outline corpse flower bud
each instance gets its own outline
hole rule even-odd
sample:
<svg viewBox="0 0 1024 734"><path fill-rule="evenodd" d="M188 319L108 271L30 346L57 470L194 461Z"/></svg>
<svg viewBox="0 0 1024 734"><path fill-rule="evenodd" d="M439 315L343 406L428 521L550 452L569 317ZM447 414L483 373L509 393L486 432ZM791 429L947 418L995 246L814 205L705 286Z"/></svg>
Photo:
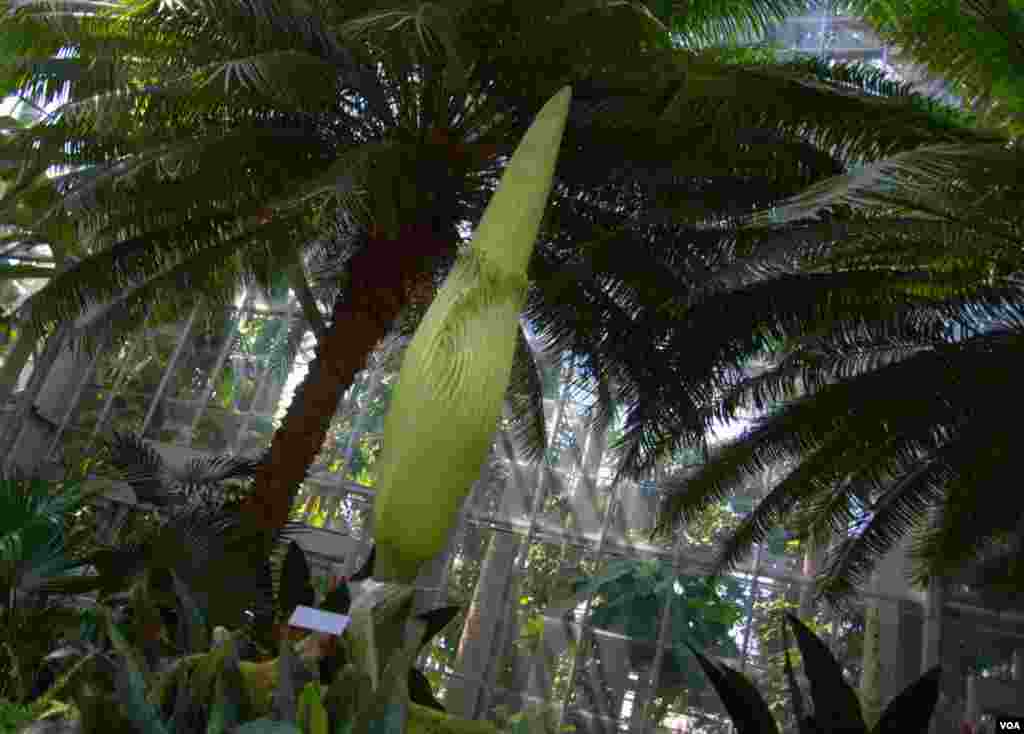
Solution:
<svg viewBox="0 0 1024 734"><path fill-rule="evenodd" d="M385 424L384 442L375 508L378 579L410 582L423 564L443 549L459 508L487 456L510 377L519 319L527 290L527 268L553 181L554 169L568 113L572 90L566 86L545 104L517 147L477 228L472 244L460 255L408 346Z"/></svg>

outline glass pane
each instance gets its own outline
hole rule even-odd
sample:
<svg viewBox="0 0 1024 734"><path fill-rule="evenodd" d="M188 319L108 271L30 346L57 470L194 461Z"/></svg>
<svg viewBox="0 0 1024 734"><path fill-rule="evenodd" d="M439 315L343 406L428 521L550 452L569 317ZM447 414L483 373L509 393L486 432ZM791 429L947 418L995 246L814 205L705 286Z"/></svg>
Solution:
<svg viewBox="0 0 1024 734"><path fill-rule="evenodd" d="M559 543L547 542L534 542L530 544L525 571L511 590L507 618L515 621L515 628L509 631L495 682L498 688L522 692L535 703L560 704L568 694L570 670L576 647L575 609L579 605L574 582L597 565L591 560L594 548L563 542Z"/></svg>
<svg viewBox="0 0 1024 734"><path fill-rule="evenodd" d="M616 515L617 522L614 527L625 543L646 542L656 524L659 496L654 482L633 482L623 481L619 487L619 509Z"/></svg>
<svg viewBox="0 0 1024 734"><path fill-rule="evenodd" d="M205 389L225 345L225 341L233 334L234 322L224 314L207 322L197 321L179 355L178 363L174 366L165 395L170 398L181 400L196 400L203 397Z"/></svg>
<svg viewBox="0 0 1024 734"><path fill-rule="evenodd" d="M57 454L63 463L70 476L80 477L85 476L91 471L97 471L103 468L96 460L100 458L100 454L91 444L91 429L81 430L72 428L66 431L62 437Z"/></svg>
<svg viewBox="0 0 1024 734"><path fill-rule="evenodd" d="M444 703L450 711L464 715L471 715L483 694L483 688L496 647L500 642L509 582L518 552L519 537L513 534L482 528L470 523L465 528L453 552L448 575L448 598L463 607L443 635L433 641L428 657L435 669L457 677L459 683L448 686Z"/></svg>
<svg viewBox="0 0 1024 734"><path fill-rule="evenodd" d="M242 416L234 411L210 404L202 413L195 427L192 439L192 446L197 449L206 451L212 454L224 454L235 440L241 426Z"/></svg>
<svg viewBox="0 0 1024 734"><path fill-rule="evenodd" d="M123 434L141 432L143 422L150 403L149 396L140 394L124 393L118 397L116 406L105 428L105 432L111 431Z"/></svg>
<svg viewBox="0 0 1024 734"><path fill-rule="evenodd" d="M241 436L238 440L237 450L240 455L249 456L257 456L263 453L271 444L275 431L279 426L279 422L275 421L271 415L250 415L243 423L244 427Z"/></svg>

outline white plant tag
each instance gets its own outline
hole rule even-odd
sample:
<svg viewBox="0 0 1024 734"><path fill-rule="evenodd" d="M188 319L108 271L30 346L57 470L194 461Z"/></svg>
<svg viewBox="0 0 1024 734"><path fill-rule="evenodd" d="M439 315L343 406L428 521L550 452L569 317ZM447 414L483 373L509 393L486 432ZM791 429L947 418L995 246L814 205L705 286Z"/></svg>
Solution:
<svg viewBox="0 0 1024 734"><path fill-rule="evenodd" d="M329 612L304 606L297 606L288 622L289 626L307 629L330 634L340 636L351 620L349 616Z"/></svg>

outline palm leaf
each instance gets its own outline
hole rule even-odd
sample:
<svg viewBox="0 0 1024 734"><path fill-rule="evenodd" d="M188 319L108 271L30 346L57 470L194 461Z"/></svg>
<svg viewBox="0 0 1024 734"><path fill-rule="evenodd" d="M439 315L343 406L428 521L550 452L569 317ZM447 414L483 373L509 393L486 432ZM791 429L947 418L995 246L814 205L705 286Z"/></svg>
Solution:
<svg viewBox="0 0 1024 734"><path fill-rule="evenodd" d="M943 188L967 176L977 177L983 169L990 184L1016 182L1020 165L1019 152L998 141L982 144L929 145L899 153L815 185L769 211L759 213L750 220L755 224L788 222L811 216L820 209L840 203L860 207L878 205L903 207L922 217L942 217L952 201L944 196Z"/></svg>
<svg viewBox="0 0 1024 734"><path fill-rule="evenodd" d="M512 423L511 433L514 437L522 455L528 461L534 461L542 455L546 449L547 430L545 426L545 413L543 403L543 392L539 372L533 350L521 326L517 335L517 341L509 387L506 396L506 402Z"/></svg>

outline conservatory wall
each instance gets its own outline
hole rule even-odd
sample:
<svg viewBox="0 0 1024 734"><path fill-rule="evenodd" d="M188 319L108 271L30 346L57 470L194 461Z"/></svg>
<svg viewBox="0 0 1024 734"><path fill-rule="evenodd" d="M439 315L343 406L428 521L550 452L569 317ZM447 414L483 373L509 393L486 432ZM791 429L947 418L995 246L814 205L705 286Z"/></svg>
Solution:
<svg viewBox="0 0 1024 734"><path fill-rule="evenodd" d="M813 605L803 572L813 571L820 554L807 554L781 532L770 537L744 566L711 588L703 582L718 544L772 482L768 475L671 536L651 538L659 499L658 476L700 462L699 454L678 455L649 482L611 482L614 465L608 448L621 428L617 420L601 427L590 416L591 395L569 356L537 355L544 373L549 450L541 462L524 462L509 434L501 428L448 547L417 580L422 607L449 600L464 609L424 656L423 666L448 710L506 725L525 715L543 732L724 732L731 729L720 703L682 643L692 638L755 678L784 723L789 706L782 675L781 614L796 609L828 643L855 683L872 655L865 641L865 608L878 610L882 702L941 659L947 671L936 731L957 731L964 715L984 716L990 679L1018 691L1024 635L1024 614L992 612L941 587L923 591L907 586L902 551L888 557L870 591L843 611ZM0 439L4 464L55 476L68 471L108 487L104 532L111 532L135 498L102 462L98 447L111 432L133 432L147 438L167 460L180 465L196 454L256 455L267 447L311 355L314 341L292 299L247 292L227 312L199 308L181 325L147 330L125 341L103 343L94 354L72 352L60 329L35 356L14 400L6 408ZM371 514L383 419L405 341L396 335L382 343L339 406L323 450L298 496L294 516L314 529L301 538L320 572L347 573L358 566L372 544Z"/></svg>

